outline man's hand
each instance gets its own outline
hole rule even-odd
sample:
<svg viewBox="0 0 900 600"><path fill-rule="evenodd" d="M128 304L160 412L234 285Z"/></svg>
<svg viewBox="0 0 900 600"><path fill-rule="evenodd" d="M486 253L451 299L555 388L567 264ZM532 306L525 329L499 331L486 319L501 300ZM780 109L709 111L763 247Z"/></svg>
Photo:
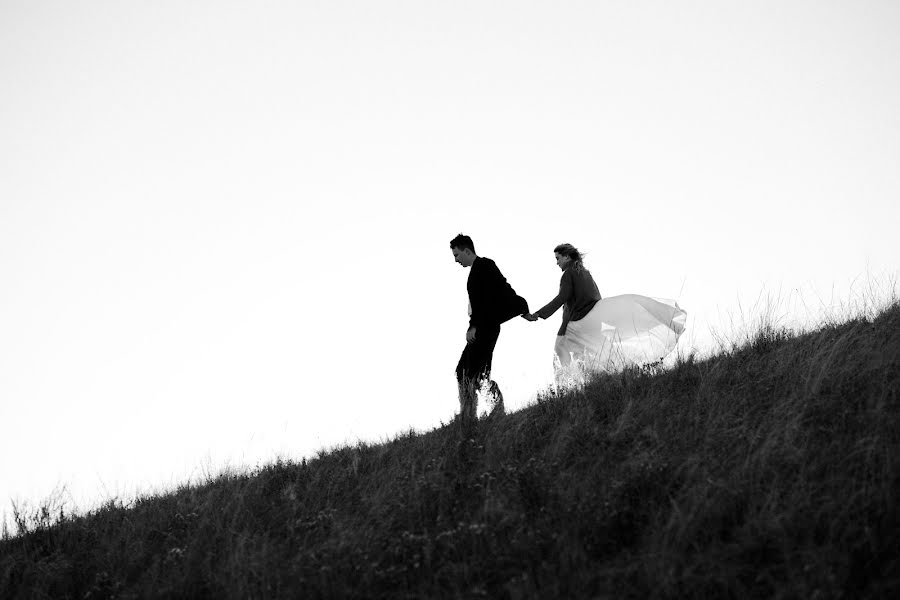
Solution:
<svg viewBox="0 0 900 600"><path fill-rule="evenodd" d="M473 326L468 329L466 335L466 339L467 343L471 343L474 342L476 333L476 328Z"/></svg>
<svg viewBox="0 0 900 600"><path fill-rule="evenodd" d="M520 316L528 321L533 322L538 320L538 317L531 313L527 313Z"/></svg>

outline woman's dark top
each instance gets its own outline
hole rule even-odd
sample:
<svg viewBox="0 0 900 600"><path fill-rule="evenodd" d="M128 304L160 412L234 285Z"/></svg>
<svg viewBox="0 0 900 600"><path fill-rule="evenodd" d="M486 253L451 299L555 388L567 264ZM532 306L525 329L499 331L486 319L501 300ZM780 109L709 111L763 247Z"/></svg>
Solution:
<svg viewBox="0 0 900 600"><path fill-rule="evenodd" d="M561 277L559 294L546 305L534 314L539 317L544 319L548 318L563 305L563 320L562 325L557 335L565 335L568 323L579 320L586 316L601 298L599 290L589 271L582 266L576 267L578 263L570 262L566 267Z"/></svg>

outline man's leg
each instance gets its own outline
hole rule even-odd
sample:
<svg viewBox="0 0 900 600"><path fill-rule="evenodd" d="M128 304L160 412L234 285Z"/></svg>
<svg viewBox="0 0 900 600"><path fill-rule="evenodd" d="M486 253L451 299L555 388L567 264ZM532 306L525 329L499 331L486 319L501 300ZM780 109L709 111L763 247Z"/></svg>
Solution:
<svg viewBox="0 0 900 600"><path fill-rule="evenodd" d="M493 397L493 403L489 415L504 414L503 396L497 383L490 378L491 374L493 350L494 350L500 334L500 326L498 325L494 328L486 328L484 335L484 340L486 344L487 350L483 368L483 381L488 382L488 391Z"/></svg>
<svg viewBox="0 0 900 600"><path fill-rule="evenodd" d="M459 393L460 397L460 419L464 426L469 426L477 421L477 392L479 385L479 381L475 378L465 377L461 380Z"/></svg>
<svg viewBox="0 0 900 600"><path fill-rule="evenodd" d="M477 419L477 392L482 382L490 373L493 350L496 344L500 329L499 325L495 327L483 327L476 331L476 339L465 346L456 370L460 399L460 418L463 423L474 423Z"/></svg>
<svg viewBox="0 0 900 600"><path fill-rule="evenodd" d="M491 379L489 385L490 385L489 390L494 399L492 408L490 412L489 416L505 415L505 410L503 396L498 384Z"/></svg>
<svg viewBox="0 0 900 600"><path fill-rule="evenodd" d="M471 370L471 364L473 360L471 348L472 344L467 344L462 354L456 370L460 407L459 418L463 436L467 438L469 432L477 417L477 391L478 383L477 378L472 377Z"/></svg>

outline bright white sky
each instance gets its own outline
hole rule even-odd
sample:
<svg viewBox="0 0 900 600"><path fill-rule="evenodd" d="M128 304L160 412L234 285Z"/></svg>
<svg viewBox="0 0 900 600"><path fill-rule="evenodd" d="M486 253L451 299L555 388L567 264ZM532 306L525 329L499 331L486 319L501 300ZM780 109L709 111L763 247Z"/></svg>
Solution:
<svg viewBox="0 0 900 600"><path fill-rule="evenodd" d="M174 484L209 469L303 456L344 442L378 441L410 428L428 430L451 418L458 407L453 372L467 329L465 271L454 263L447 242L460 231L473 236L479 254L492 258L535 310L554 297L559 277L551 248L566 241L582 249L604 295L635 293L678 300L690 315L682 349L711 347L709 330L763 293L829 302L851 296L853 283L900 267L900 3L889 1L440 2L0 1L0 519L12 499L35 502L63 483L78 506ZM549 379L558 314L547 322L506 324L495 355L495 377L507 393L507 408L520 409Z"/></svg>

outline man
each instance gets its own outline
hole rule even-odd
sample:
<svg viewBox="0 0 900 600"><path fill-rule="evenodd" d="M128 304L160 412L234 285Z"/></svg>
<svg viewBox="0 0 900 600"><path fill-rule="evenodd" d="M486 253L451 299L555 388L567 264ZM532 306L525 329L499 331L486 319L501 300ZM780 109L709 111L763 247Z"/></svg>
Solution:
<svg viewBox="0 0 900 600"><path fill-rule="evenodd" d="M465 268L471 268L467 282L469 301L470 322L466 335L466 344L456 369L460 402L460 420L465 432L477 419L477 391L485 380L490 381L490 389L495 400L492 414L503 412L503 398L498 386L490 377L492 355L499 336L501 324L517 316L529 314L527 302L514 291L493 261L476 254L473 241L469 236L460 234L451 240L450 245L455 261Z"/></svg>

